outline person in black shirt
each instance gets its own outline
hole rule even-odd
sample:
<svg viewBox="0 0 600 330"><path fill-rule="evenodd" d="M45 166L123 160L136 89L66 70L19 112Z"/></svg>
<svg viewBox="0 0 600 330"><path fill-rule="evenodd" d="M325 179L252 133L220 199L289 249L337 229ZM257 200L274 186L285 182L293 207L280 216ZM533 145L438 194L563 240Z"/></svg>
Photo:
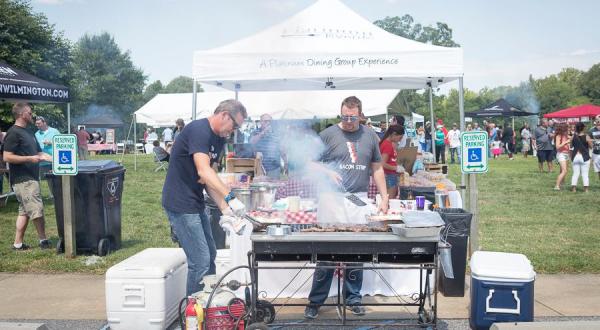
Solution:
<svg viewBox="0 0 600 330"><path fill-rule="evenodd" d="M16 103L13 107L12 112L16 122L8 131L5 138L3 155L4 161L10 164L10 183L19 202L19 210L16 222L16 231L13 250L25 250L29 248L23 241L25 231L30 219L34 222L39 237L39 245L42 249L51 248L50 241L46 238L43 208L39 182L39 162L44 161L52 161L51 156L42 152L33 133L26 129L29 124L33 124L31 105L24 103Z"/></svg>
<svg viewBox="0 0 600 330"><path fill-rule="evenodd" d="M177 138L171 150L168 169L162 193L162 204L174 232L186 255L188 268L186 292L188 296L203 289L201 283L205 274L215 274L216 247L209 220L205 211L204 191L206 190L223 214L221 219L224 224L228 220L236 231L234 219L245 214L245 206L218 177L212 166L216 163L223 149L226 139L236 129L240 127L247 116L246 108L239 102L234 100L225 100L219 104L212 116L190 122Z"/></svg>

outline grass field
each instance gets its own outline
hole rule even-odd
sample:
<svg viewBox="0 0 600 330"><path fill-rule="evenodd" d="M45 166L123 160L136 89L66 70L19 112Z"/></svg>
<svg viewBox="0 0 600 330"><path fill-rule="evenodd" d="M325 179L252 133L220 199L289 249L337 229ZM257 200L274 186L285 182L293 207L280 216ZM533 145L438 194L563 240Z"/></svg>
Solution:
<svg viewBox="0 0 600 330"><path fill-rule="evenodd" d="M557 168L552 174L538 173L536 159L518 157L512 162L505 158L491 161L489 173L478 176L478 196L480 215L480 243L484 250L515 252L527 255L538 272L549 273L600 273L600 181L595 173L590 173L591 185L589 194L552 190L557 173ZM160 203L160 195L165 172L154 172L154 164L150 156L138 156L138 171L133 170L133 156L127 155L124 160L124 165L127 170L122 205L122 248L102 259L84 255L71 259L55 254L54 250L41 250L37 248L35 231L32 225L28 228L25 241L35 247L27 252L15 252L10 249L14 236L14 225L18 206L14 198L10 198L7 206L0 208L0 272L80 272L102 274L112 265L148 247L173 247L169 237L169 227ZM44 198L47 230L50 239L55 243L58 238L53 203ZM450 177L455 183L460 183L460 169L453 164L450 168ZM48 189L45 181L42 186L44 196L48 196ZM98 156L104 158L118 159L114 156ZM570 172L566 180L570 183Z"/></svg>

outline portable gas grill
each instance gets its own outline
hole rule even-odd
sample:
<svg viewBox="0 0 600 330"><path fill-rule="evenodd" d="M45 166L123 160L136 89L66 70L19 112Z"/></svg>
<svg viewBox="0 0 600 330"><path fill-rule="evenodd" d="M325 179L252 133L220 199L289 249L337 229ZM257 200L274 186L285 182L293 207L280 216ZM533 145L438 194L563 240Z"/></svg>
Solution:
<svg viewBox="0 0 600 330"><path fill-rule="evenodd" d="M400 301L396 303L363 303L364 306L418 306L418 326L437 326L437 283L431 285L430 276L437 276L438 266L438 247L439 239L435 237L415 238L406 238L387 232L296 232L285 236L270 236L264 233L255 233L251 234L252 249L248 255L251 283L250 322L263 322L256 317L258 296L258 269L289 269L291 267L259 266L257 262L272 261L304 261L313 263L320 262L319 268L333 268L351 271L357 269L369 270L390 269L420 269L420 279L418 296L411 301ZM336 304L323 304L323 306L341 306L341 323L346 324L345 302L343 298L344 276L338 276L338 295ZM316 269L316 266L299 265L296 269ZM276 306L305 306L305 304L272 304ZM338 324L312 324L310 325L340 325ZM327 265L321 264L327 261Z"/></svg>

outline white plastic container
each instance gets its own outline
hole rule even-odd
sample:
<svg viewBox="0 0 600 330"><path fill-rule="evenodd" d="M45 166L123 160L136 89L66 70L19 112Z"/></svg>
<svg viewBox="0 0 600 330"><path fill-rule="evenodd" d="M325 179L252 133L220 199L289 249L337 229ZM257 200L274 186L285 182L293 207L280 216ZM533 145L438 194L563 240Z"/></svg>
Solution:
<svg viewBox="0 0 600 330"><path fill-rule="evenodd" d="M107 319L109 327L114 330L123 329L165 329L176 319L178 303L186 295L187 266L186 257L181 248L149 248L113 266L106 272L105 287Z"/></svg>

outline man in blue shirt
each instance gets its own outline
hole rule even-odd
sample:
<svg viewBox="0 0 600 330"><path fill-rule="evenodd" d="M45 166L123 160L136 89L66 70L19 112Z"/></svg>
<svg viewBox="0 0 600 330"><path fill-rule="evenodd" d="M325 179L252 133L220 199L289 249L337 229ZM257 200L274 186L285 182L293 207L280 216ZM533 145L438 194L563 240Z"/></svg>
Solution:
<svg viewBox="0 0 600 330"><path fill-rule="evenodd" d="M169 166L162 193L162 203L173 230L187 257L188 269L186 294L190 295L202 289L201 282L205 274L215 274L216 246L212 235L210 223L205 211L204 190L211 196L225 217L235 217L245 213L245 205L235 198L229 188L220 180L212 166L218 159L227 137L242 124L247 115L246 109L240 102L233 100L225 100L218 105L213 115L207 118L195 120L188 124L178 137L171 151Z"/></svg>
<svg viewBox="0 0 600 330"><path fill-rule="evenodd" d="M260 118L260 128L253 133L250 141L254 146L254 151L262 153L262 164L267 176L275 179L279 179L281 174L281 152L280 137L276 134L272 125L272 117L267 114L263 114Z"/></svg>
<svg viewBox="0 0 600 330"><path fill-rule="evenodd" d="M49 126L45 118L41 116L36 116L35 124L38 130L35 134L36 141L37 141L43 153L53 156L52 140L54 135L61 134L58 130ZM52 162L42 161L39 165L40 180L44 178L45 174L52 171ZM52 181L47 179L49 190L49 198L53 198L52 187Z"/></svg>

